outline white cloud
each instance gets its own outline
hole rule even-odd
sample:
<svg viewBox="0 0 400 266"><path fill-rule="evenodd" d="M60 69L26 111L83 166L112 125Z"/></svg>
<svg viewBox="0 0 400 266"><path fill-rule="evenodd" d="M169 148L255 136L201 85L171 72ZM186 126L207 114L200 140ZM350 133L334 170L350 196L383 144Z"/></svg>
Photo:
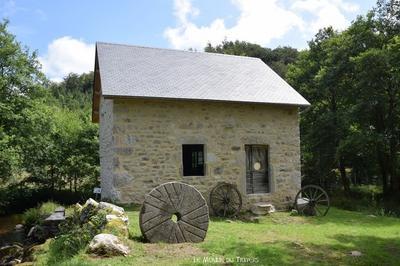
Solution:
<svg viewBox="0 0 400 266"><path fill-rule="evenodd" d="M351 13L357 11L359 7L351 2L344 0L291 0L291 6L285 6L281 0L232 0L232 2L238 9L240 14L235 23L232 27L226 27L225 22L223 18L216 18L208 25L196 25L193 21L193 17L199 15L200 11L192 5L191 0L175 0L174 5L174 14L177 20L177 27L169 27L165 29L164 35L174 48L183 49L193 48L202 50L209 41L213 45L221 43L224 39L231 40L243 40L264 45L268 45L272 40L282 38L289 32L294 29L310 38L321 28L332 25L335 28L340 30L345 28L350 23L346 17L346 13Z"/></svg>
<svg viewBox="0 0 400 266"><path fill-rule="evenodd" d="M345 29L349 25L349 21L346 17L346 13L353 13L359 10L359 6L355 4L341 0L298 0L293 2L291 9L300 12L307 12L312 15L313 18L306 23L310 26L307 27L308 31L314 34L320 29L327 26L331 26L336 29L341 30Z"/></svg>
<svg viewBox="0 0 400 266"><path fill-rule="evenodd" d="M178 19L178 20L183 22L183 23L187 22L187 19L188 15L196 16L199 14L199 10L198 9L193 7L190 1L184 0L176 0L174 6L174 14Z"/></svg>
<svg viewBox="0 0 400 266"><path fill-rule="evenodd" d="M63 77L72 72L77 73L82 73L92 71L94 67L94 61L95 45L86 43L81 40L75 39L69 36L65 36L54 40L49 44L47 52L43 57L39 57L39 61L41 62L44 73L53 81L60 81Z"/></svg>

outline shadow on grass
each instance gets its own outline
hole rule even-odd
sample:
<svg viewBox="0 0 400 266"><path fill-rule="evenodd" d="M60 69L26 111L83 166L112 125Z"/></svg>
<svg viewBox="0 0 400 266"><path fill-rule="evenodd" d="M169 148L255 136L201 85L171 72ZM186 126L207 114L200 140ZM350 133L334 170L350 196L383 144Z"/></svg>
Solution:
<svg viewBox="0 0 400 266"><path fill-rule="evenodd" d="M357 250L363 253L362 257L366 265L399 265L400 261L400 237L387 238L383 238L378 236L358 236L342 234L338 234L331 237L340 243L336 245L336 249L344 246L347 247L351 246L353 250Z"/></svg>
<svg viewBox="0 0 400 266"><path fill-rule="evenodd" d="M123 207L125 211L130 211L128 212L135 211L140 211L142 205L140 204L119 204L121 205L117 205Z"/></svg>
<svg viewBox="0 0 400 266"><path fill-rule="evenodd" d="M324 224L328 223L341 224L350 226L371 227L393 226L400 225L400 218L380 216L376 216L364 213L359 212L342 210L334 208L331 208L327 215L323 217L306 217L307 221L314 224Z"/></svg>
<svg viewBox="0 0 400 266"><path fill-rule="evenodd" d="M251 243L240 241L233 243L226 243L222 246L215 246L212 244L204 245L205 249L221 256L225 257L225 262L231 262L235 265L242 265L244 261L248 260L247 264L255 261L257 265L333 265L337 264L344 265L399 265L400 257L400 238L385 238L366 236L343 235L336 235L332 238L338 242L331 244L321 245L309 243L304 243L285 241L279 241L259 243ZM359 257L353 257L349 253L354 250L360 251L363 254Z"/></svg>

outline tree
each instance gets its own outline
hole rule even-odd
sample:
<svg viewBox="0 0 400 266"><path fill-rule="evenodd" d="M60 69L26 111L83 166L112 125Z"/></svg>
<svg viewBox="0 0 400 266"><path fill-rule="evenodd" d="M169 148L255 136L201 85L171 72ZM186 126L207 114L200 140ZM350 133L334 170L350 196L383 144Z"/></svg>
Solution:
<svg viewBox="0 0 400 266"><path fill-rule="evenodd" d="M259 45L237 40L236 42L230 41L223 41L222 44L217 45L214 47L209 43L205 48L205 52L219 53L260 58L262 61L268 65L276 72L282 77L284 78L286 74L288 64L293 63L297 59L298 53L296 49L289 47L280 47L273 49L268 48L264 48Z"/></svg>
<svg viewBox="0 0 400 266"><path fill-rule="evenodd" d="M322 30L316 35L315 39L309 42L310 49L302 53L299 60L293 65L289 67L289 71L287 77L290 83L301 91L305 97L311 101L312 106L302 113L301 127L303 138L303 151L307 155L305 164L310 164L305 166L306 174L314 180L325 176L325 179L334 174L333 170L337 169L345 192L349 194L350 187L349 180L346 173L346 163L344 155L339 148L340 144L345 140L347 134L346 107L347 103L346 92L349 86L348 81L348 66L349 50L346 44L346 38L333 30L332 28L327 28Z"/></svg>
<svg viewBox="0 0 400 266"><path fill-rule="evenodd" d="M356 100L356 109L359 115L357 118L366 135L369 135L375 150L382 179L383 189L386 194L390 193L398 193L400 189L399 155L400 151L400 76L400 37L396 36L381 48L371 48L351 59L355 65L356 91L360 95Z"/></svg>
<svg viewBox="0 0 400 266"><path fill-rule="evenodd" d="M0 25L0 182L6 182L22 171L22 164L21 151L23 148L20 144L20 136L25 134L21 130L20 125L24 123L25 119L26 110L32 107L30 102L44 93L41 85L44 81L35 53L30 53L28 49L23 47L16 41L15 36L7 31L8 21L4 20Z"/></svg>
<svg viewBox="0 0 400 266"><path fill-rule="evenodd" d="M399 23L393 20L395 12L389 8L394 5L386 5L384 9L378 9L356 19L347 30L339 33L328 28L319 32L309 44L309 50L302 52L296 62L290 66L287 75L288 81L296 88L312 103L311 107L303 111L301 117L301 125L303 160L303 168L307 179L313 181L322 179L322 183L334 183L328 176L332 175L334 180L337 171L345 191L349 192L349 171L354 182L379 174L383 188L386 195L398 193L400 189L399 170L399 109L400 105L399 74L399 54L398 35L399 29L393 26ZM383 13L388 11L391 15Z"/></svg>

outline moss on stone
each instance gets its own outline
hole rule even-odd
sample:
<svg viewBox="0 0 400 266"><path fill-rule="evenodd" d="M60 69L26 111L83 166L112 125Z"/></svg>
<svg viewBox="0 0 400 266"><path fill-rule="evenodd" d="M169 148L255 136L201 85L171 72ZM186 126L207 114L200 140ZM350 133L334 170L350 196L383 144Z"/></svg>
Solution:
<svg viewBox="0 0 400 266"><path fill-rule="evenodd" d="M127 226L123 220L119 218L118 218L108 221L103 231L105 233L107 233L115 235L121 237L128 238L129 236L129 232Z"/></svg>

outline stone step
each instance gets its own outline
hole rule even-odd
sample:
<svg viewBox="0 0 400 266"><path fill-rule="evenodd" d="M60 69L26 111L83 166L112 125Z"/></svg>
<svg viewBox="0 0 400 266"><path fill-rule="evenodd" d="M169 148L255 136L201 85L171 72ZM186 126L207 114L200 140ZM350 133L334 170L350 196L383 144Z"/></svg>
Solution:
<svg viewBox="0 0 400 266"><path fill-rule="evenodd" d="M252 204L251 208L251 212L256 215L266 215L270 213L275 212L275 208L272 204L265 202L260 202Z"/></svg>

